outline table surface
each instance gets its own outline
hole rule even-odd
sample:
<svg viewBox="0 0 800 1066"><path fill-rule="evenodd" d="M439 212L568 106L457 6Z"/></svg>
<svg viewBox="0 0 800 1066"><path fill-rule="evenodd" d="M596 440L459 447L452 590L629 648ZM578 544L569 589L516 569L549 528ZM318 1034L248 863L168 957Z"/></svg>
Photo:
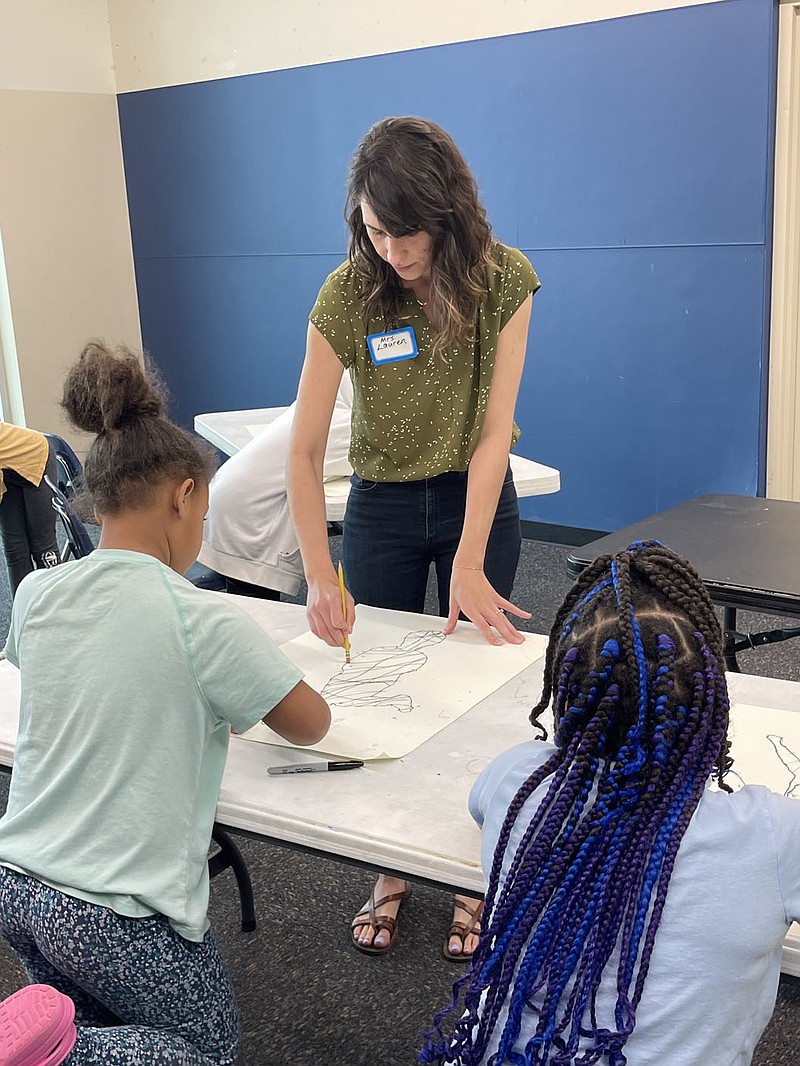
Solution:
<svg viewBox="0 0 800 1066"><path fill-rule="evenodd" d="M479 854L480 832L467 813L467 797L472 784L490 760L508 747L533 737L527 714L539 695L542 664L541 659L404 758L367 763L363 769L343 773L267 776L267 766L316 760L321 757L309 751L232 737L217 810L217 820L224 825L261 836L396 871L444 885L483 892ZM235 596L235 600L279 645L307 631L303 606ZM0 664L0 765L11 765L18 726L19 671L4 660ZM545 653L546 637L528 634L538 652Z"/></svg>
<svg viewBox="0 0 800 1066"><path fill-rule="evenodd" d="M800 545L800 503L734 495L707 495L687 502L643 520L572 551L568 559L568 570L573 577L600 555L621 550L634 541L657 539L690 560L700 574L714 601L722 605L793 615L800 615L800 567L798 563L798 549Z"/></svg>
<svg viewBox="0 0 800 1066"><path fill-rule="evenodd" d="M194 430L225 454L233 455L253 439L248 426L267 426L284 411L284 407L201 414L195 415ZM517 494L520 498L557 492L560 488L560 474L558 470L512 453L510 459ZM326 514L329 521L342 521L350 488L349 477L326 479L324 486L326 503Z"/></svg>
<svg viewBox="0 0 800 1066"><path fill-rule="evenodd" d="M472 784L489 761L508 747L533 738L527 715L540 693L542 663L540 659L405 758L368 763L363 769L343 773L267 776L267 766L291 762L307 762L316 757L303 750L263 744L232 736L216 816L221 824L261 837L469 892L483 893L483 880L480 868L480 832L467 813L467 797ZM800 684L748 675L727 675L733 702L786 710L800 710ZM307 630L302 606L236 597L238 603L280 644ZM12 765L18 722L19 672L5 660L0 663L0 765ZM784 952L784 970L800 976L800 937L790 932ZM543 654L546 637L534 636Z"/></svg>

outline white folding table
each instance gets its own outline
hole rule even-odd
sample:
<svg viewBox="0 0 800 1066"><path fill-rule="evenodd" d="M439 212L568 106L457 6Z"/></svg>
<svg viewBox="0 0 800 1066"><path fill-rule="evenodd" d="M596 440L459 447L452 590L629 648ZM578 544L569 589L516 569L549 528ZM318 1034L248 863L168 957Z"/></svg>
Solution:
<svg viewBox="0 0 800 1066"><path fill-rule="evenodd" d="M467 812L467 797L472 784L489 761L505 749L533 737L527 714L540 695L542 663L540 659L405 758L369 763L362 769L341 773L267 776L267 766L292 761L309 762L309 752L232 737L217 812L220 824L262 838L469 893L482 894L484 885L480 867L480 833ZM800 709L800 683L740 674L727 675L732 702L796 712ZM304 609L297 605L237 597L239 604L280 644L306 631ZM0 766L12 765L18 720L19 674L7 661L0 662ZM800 977L800 930L793 926L785 942L782 970ZM547 638L533 635L543 654Z"/></svg>
<svg viewBox="0 0 800 1066"><path fill-rule="evenodd" d="M233 455L253 439L252 428L267 426L285 411L285 406L250 410L197 414L194 420L195 431L228 456ZM557 470L511 452L510 461L517 494L520 498L557 492L560 487L560 474ZM343 520L350 488L349 476L326 479L324 486L326 506L326 516L329 522L339 522Z"/></svg>

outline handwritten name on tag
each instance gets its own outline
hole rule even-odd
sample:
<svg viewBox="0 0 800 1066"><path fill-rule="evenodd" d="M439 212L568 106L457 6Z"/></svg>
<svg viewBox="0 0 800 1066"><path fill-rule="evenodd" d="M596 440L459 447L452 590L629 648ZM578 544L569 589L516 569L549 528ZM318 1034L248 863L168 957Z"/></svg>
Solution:
<svg viewBox="0 0 800 1066"><path fill-rule="evenodd" d="M413 327L404 328L367 336L367 343L371 358L375 365L381 365L385 363L415 358L418 354L418 349Z"/></svg>

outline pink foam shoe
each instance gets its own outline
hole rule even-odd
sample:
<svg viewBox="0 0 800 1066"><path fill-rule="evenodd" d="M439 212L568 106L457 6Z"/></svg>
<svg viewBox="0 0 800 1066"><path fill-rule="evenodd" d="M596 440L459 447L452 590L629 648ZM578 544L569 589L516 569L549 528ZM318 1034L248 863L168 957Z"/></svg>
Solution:
<svg viewBox="0 0 800 1066"><path fill-rule="evenodd" d="M33 984L18 990L0 1004L0 1066L57 1066L65 1060L75 1043L77 1034L74 1022L75 1007L71 999L49 985Z"/></svg>

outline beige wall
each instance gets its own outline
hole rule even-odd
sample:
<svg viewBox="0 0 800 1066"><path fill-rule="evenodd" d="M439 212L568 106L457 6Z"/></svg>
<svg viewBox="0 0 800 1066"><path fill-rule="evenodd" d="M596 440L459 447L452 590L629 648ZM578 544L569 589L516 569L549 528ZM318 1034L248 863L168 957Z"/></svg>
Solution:
<svg viewBox="0 0 800 1066"><path fill-rule="evenodd" d="M7 364L17 360L6 375L12 381L18 371L24 410L14 403L6 416L35 428L62 433L80 447L76 434L65 429L58 406L64 370L89 337L99 335L137 345L141 344L106 0L0 0L0 222L13 326L12 343L3 330L3 355Z"/></svg>
<svg viewBox="0 0 800 1066"><path fill-rule="evenodd" d="M115 97L107 94L58 93L0 90L0 217L19 369L27 423L34 428L58 432L62 424L58 406L64 370L89 337L98 335L139 345L139 326Z"/></svg>
<svg viewBox="0 0 800 1066"><path fill-rule="evenodd" d="M115 88L106 0L0 0L0 88L33 90L113 93Z"/></svg>
<svg viewBox="0 0 800 1066"><path fill-rule="evenodd" d="M491 37L721 0L382 0L295 0L291 3L261 0L108 0L118 92L207 80L453 42Z"/></svg>

